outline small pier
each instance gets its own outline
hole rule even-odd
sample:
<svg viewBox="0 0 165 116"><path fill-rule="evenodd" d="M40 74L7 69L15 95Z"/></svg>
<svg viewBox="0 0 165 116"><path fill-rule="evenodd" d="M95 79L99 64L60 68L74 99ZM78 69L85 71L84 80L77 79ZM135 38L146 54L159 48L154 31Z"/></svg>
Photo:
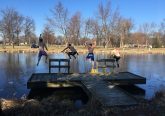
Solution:
<svg viewBox="0 0 165 116"><path fill-rule="evenodd" d="M87 94L88 96L93 98L99 101L103 106L109 106L107 107L116 106L134 105L138 103L136 99L127 92L119 88L117 85L130 85L139 84L143 84L147 83L145 78L135 74L128 72L121 72L117 74L99 74L101 73L95 74L77 74L75 73L71 74L70 71L70 60L68 59L49 59L49 73L34 73L30 78L27 83L27 87L28 89L39 88L54 88L69 87L73 87L77 86L82 88ZM115 60L113 59L101 59L97 61L98 64L98 68L103 68L110 67L115 68ZM51 68L58 68L59 73L51 73ZM64 74L60 72L62 67L63 68L67 68L68 72Z"/></svg>
<svg viewBox="0 0 165 116"><path fill-rule="evenodd" d="M146 83L146 79L145 78L135 74L128 72L120 72L122 73L114 74L106 74L108 75L102 74L71 74L51 73L34 73L30 78L27 83L27 88L31 89L35 88L54 87L64 87L79 86L83 88L83 89L86 93L90 93L92 97L93 97L97 100L100 101L101 104L105 106L119 106L130 105L134 105L138 103L135 98L126 92L122 90L119 87L115 86L119 84L123 85L140 84L144 84Z"/></svg>

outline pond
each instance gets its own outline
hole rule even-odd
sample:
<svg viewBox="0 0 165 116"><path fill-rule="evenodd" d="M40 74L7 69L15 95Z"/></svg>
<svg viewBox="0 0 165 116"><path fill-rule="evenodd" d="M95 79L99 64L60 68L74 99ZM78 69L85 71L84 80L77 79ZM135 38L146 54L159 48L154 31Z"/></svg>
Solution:
<svg viewBox="0 0 165 116"><path fill-rule="evenodd" d="M48 73L48 63L44 62L45 58L43 57L38 67L36 64L37 62L37 53L0 53L0 97L3 98L23 98L29 95L30 90L28 89L26 84L32 73ZM155 92L162 90L165 88L165 59L165 55L157 54L156 55L152 54L147 54L145 55L123 55L120 61L120 67L116 70L121 71L128 71L141 76L146 77L146 84L142 85L136 85L145 90L145 98L147 99L151 99L155 94ZM80 54L77 59L72 58L71 61L71 72L78 73L84 73L89 72L90 66L88 61L86 61L86 55L84 54ZM60 53L56 54L50 54L49 57L52 58L68 58L66 54ZM96 59L106 58L111 57L107 54L105 54L101 53L96 55Z"/></svg>

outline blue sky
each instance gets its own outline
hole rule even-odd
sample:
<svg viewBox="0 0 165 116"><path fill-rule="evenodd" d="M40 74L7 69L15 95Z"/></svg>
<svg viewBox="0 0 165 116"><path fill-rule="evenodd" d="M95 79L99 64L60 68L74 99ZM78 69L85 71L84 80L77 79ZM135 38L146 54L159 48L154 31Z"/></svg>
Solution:
<svg viewBox="0 0 165 116"><path fill-rule="evenodd" d="M67 7L71 15L73 14L77 11L81 12L83 18L93 17L97 10L98 5L100 2L105 3L109 0L0 0L0 9L3 9L7 7L11 7L14 8L24 16L28 16L32 17L35 21L36 27L36 34L39 35L42 31L46 22L46 17L50 15L51 15L50 11L59 1L63 4L66 9ZM111 5L113 10L118 7L121 15L126 18L132 18L135 24L137 28L140 24L147 22L154 22L158 24L159 23L164 19L165 19L165 0L111 0Z"/></svg>

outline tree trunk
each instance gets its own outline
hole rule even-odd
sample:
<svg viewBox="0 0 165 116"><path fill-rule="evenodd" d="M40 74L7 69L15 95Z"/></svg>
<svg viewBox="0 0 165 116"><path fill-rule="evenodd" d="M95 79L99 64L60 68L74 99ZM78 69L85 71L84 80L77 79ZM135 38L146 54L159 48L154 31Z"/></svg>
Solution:
<svg viewBox="0 0 165 116"><path fill-rule="evenodd" d="M124 43L123 42L124 38L124 34L121 34L120 43L120 48L122 48Z"/></svg>

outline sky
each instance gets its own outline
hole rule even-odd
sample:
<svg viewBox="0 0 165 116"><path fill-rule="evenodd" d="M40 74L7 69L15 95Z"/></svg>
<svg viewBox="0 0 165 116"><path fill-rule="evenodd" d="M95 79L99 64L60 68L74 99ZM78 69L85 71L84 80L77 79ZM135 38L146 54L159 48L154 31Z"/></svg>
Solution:
<svg viewBox="0 0 165 116"><path fill-rule="evenodd" d="M64 6L66 8L69 10L69 14L72 15L77 11L81 12L83 19L86 19L90 17L92 18L96 14L98 6L98 4L102 2L104 4L109 0L0 0L0 10L7 8L13 8L17 10L18 12L24 16L28 16L33 18L35 22L36 29L35 33L39 36L40 32L41 34L46 23L46 18L50 16L51 16L51 14L50 10L60 1ZM118 8L121 15L125 18L130 18L134 21L135 27L138 27L138 25L148 22L149 23L153 22L158 24L165 19L165 0L111 0L111 6L113 11L117 8Z"/></svg>

